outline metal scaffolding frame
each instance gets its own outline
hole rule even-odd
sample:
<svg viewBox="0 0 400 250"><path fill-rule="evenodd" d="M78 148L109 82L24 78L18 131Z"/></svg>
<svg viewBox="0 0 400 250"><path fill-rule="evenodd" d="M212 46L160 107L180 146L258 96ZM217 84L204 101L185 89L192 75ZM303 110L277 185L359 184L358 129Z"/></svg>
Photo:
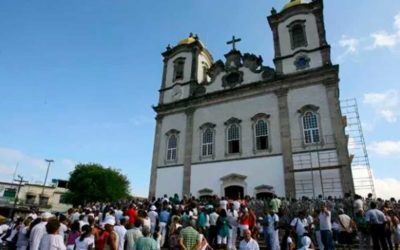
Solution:
<svg viewBox="0 0 400 250"><path fill-rule="evenodd" d="M340 103L342 114L345 118L346 126L345 132L348 137L348 147L349 153L352 157L351 168L352 166L353 177L356 193L364 196L369 193L373 194L374 198L376 195L374 181L369 161L368 154L365 141L359 114L358 109L357 100L354 98L352 99L341 100Z"/></svg>
<svg viewBox="0 0 400 250"><path fill-rule="evenodd" d="M320 143L306 145L303 138L292 139L293 166L295 170L295 173L303 173L302 178L296 178L295 185L297 196L304 196L316 198L319 194L324 197L336 193L342 193L341 185L341 181L339 177L337 178L327 176L322 172L330 169L339 168L336 150L337 147L335 137L332 135L327 135L322 137Z"/></svg>

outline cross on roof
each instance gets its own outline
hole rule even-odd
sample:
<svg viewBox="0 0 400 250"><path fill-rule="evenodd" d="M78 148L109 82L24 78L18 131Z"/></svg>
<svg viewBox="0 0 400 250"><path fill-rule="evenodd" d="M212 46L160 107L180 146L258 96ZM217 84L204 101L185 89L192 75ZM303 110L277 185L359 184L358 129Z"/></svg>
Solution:
<svg viewBox="0 0 400 250"><path fill-rule="evenodd" d="M232 50L236 50L236 46L235 46L237 42L239 42L242 40L239 38L235 38L235 36L234 36L231 38L233 39L227 42L228 46L230 44L232 44Z"/></svg>

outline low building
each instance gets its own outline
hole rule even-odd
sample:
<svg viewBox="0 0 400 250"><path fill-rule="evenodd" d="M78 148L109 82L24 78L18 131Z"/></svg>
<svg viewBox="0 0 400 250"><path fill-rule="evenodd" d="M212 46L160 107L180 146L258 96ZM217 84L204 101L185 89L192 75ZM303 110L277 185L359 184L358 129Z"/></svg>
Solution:
<svg viewBox="0 0 400 250"><path fill-rule="evenodd" d="M0 214L8 216L10 210L13 206L16 198L18 194L18 197L16 206L16 210L22 213L25 211L29 211L31 207L36 207L41 211L64 212L72 206L66 203L65 204L63 195L68 191L66 181L60 180L53 180L52 184L44 186L39 184L26 183L21 185L18 193L19 184L14 182L0 182Z"/></svg>

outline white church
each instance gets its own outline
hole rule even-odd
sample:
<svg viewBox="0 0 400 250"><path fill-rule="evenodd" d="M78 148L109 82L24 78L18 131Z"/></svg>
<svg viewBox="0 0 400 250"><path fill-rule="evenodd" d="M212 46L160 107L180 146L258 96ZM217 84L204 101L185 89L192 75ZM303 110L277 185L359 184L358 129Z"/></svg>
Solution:
<svg viewBox="0 0 400 250"><path fill-rule="evenodd" d="M339 103L339 66L331 64L330 47L326 39L323 15L323 0L316 0L306 3L300 0L292 0L280 11L272 10L268 20L273 36L275 56L273 61L275 68L264 66L261 56L239 51L236 44L240 39L233 38L229 43L232 47L223 60L214 61L211 54L197 36L191 35L163 53L164 67L158 105L153 108L157 114L149 196L154 197L181 195L189 195L198 197L214 195L236 198L247 196L262 197L273 193L281 197L315 197L319 195L342 197L346 193L355 193L351 167L351 161L347 147L348 139L345 133L346 119L342 115Z"/></svg>

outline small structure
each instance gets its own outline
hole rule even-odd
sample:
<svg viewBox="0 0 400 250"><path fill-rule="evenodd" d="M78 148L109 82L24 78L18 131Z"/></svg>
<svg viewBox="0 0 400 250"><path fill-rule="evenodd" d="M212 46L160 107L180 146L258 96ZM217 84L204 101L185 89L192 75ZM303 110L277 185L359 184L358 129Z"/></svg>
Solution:
<svg viewBox="0 0 400 250"><path fill-rule="evenodd" d="M27 183L20 186L16 207L16 211L19 213L29 212L30 208L34 207L39 209L41 211L64 212L72 206L65 203L63 195L68 191L65 185L66 181L58 180L53 180L52 185L46 186ZM17 197L18 183L10 182L0 182L0 215L8 216L10 211L13 207L14 202ZM62 185L57 185L62 182Z"/></svg>

